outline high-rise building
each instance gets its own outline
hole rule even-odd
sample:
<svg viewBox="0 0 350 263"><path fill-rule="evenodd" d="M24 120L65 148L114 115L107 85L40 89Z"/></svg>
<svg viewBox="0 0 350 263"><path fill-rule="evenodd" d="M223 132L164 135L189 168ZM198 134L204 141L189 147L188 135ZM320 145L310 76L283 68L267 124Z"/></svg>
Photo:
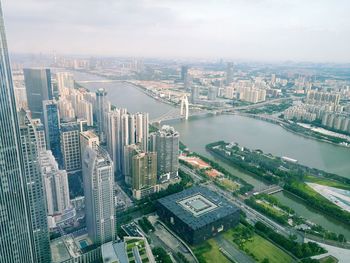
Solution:
<svg viewBox="0 0 350 263"><path fill-rule="evenodd" d="M7 46L2 10L0 5L0 47L1 51L0 56L0 116L1 123L0 128L0 166L1 171L0 200L1 214L0 223L1 227L0 236L0 257L2 263L36 263L37 259L34 242L35 241L31 221L30 203L27 188L27 184L24 169L24 164L21 151L20 131L16 111L16 105Z"/></svg>
<svg viewBox="0 0 350 263"><path fill-rule="evenodd" d="M51 80L51 76L50 69L45 69L27 68L22 71L24 71L24 75L26 91L27 95L28 107L31 112L33 118L43 118L43 101L48 100L53 100L53 90Z"/></svg>
<svg viewBox="0 0 350 263"><path fill-rule="evenodd" d="M104 129L105 121L104 123L105 110L107 102L106 95L107 97L107 93L105 89L101 88L96 91L96 109L95 114L96 116L98 131L101 139L102 138L104 137Z"/></svg>
<svg viewBox="0 0 350 263"><path fill-rule="evenodd" d="M122 168L121 161L122 156L121 147L121 112L118 108L106 114L107 118L106 123L107 123L106 136L107 148L111 158L112 158L114 166L114 172L120 172Z"/></svg>
<svg viewBox="0 0 350 263"><path fill-rule="evenodd" d="M159 191L159 186L157 183L157 154L153 152L146 153L142 152L132 157L132 179L133 197L139 200L155 192Z"/></svg>
<svg viewBox="0 0 350 263"><path fill-rule="evenodd" d="M218 93L218 88L214 86L210 86L208 89L208 100L216 100Z"/></svg>
<svg viewBox="0 0 350 263"><path fill-rule="evenodd" d="M24 162L24 172L26 180L27 189L29 198L28 199L29 207L31 218L31 222L34 239L34 249L36 253L36 262L41 263L50 262L50 254L49 237L44 192L42 175L40 169L36 135L34 126L24 110L21 110L18 114L19 120L21 140L22 154Z"/></svg>
<svg viewBox="0 0 350 263"><path fill-rule="evenodd" d="M234 66L235 65L231 62L229 62L228 64L227 62L226 77L226 84L229 84L233 82Z"/></svg>
<svg viewBox="0 0 350 263"><path fill-rule="evenodd" d="M172 127L165 125L157 132L152 134L151 138L152 142L152 146L151 151L157 152L157 168L158 178L159 182L164 182L178 177L178 173L179 163L178 159L179 155L179 133Z"/></svg>
<svg viewBox="0 0 350 263"><path fill-rule="evenodd" d="M132 159L133 157L141 152L138 145L134 144L132 144L124 146L124 150L123 157L124 155L123 168L123 172L125 183L129 186L133 185L132 184Z"/></svg>
<svg viewBox="0 0 350 263"><path fill-rule="evenodd" d="M37 140L38 152L45 151L47 146L46 145L45 132L45 128L40 119L33 119L31 120L34 126L37 137Z"/></svg>
<svg viewBox="0 0 350 263"><path fill-rule="evenodd" d="M99 137L93 132L89 130L88 131L84 131L80 133L80 139L81 155L83 158L85 151L85 150L88 146L89 147L93 149L97 149L99 145Z"/></svg>
<svg viewBox="0 0 350 263"><path fill-rule="evenodd" d="M181 69L181 81L184 82L187 80L188 76L188 66L182 66Z"/></svg>
<svg viewBox="0 0 350 263"><path fill-rule="evenodd" d="M58 72L57 74L56 72L57 84L60 97L61 96L68 96L69 94L70 89L74 89L74 77L72 73L68 72Z"/></svg>
<svg viewBox="0 0 350 263"><path fill-rule="evenodd" d="M46 199L47 209L48 215L52 216L55 215L64 213L64 211L70 207L70 202L68 182L67 174L65 170L59 170L58 165L54 157L50 151L43 151L40 153L40 157L39 161L44 182L44 186Z"/></svg>
<svg viewBox="0 0 350 263"><path fill-rule="evenodd" d="M135 133L136 137L135 138L135 142L140 144L140 147L142 151L146 152L148 151L148 147L149 127L149 117L148 113L136 113L135 116L136 129ZM129 130L131 129L129 126Z"/></svg>
<svg viewBox="0 0 350 263"><path fill-rule="evenodd" d="M65 123L61 125L61 150L63 158L63 168L69 173L77 172L81 170L81 159L80 136L80 127L78 123Z"/></svg>
<svg viewBox="0 0 350 263"><path fill-rule="evenodd" d="M46 100L48 101L43 101L44 124L45 130L47 149L52 151L53 154L60 167L63 165L63 159L61 150L60 131L60 120L57 102L54 100Z"/></svg>
<svg viewBox="0 0 350 263"><path fill-rule="evenodd" d="M199 87L196 85L192 85L191 90L191 103L194 104L198 101L199 97Z"/></svg>
<svg viewBox="0 0 350 263"><path fill-rule="evenodd" d="M116 236L115 214L114 191L114 180L113 163L107 152L100 148L94 149L87 147L84 154L83 161L83 178L84 184L85 206L86 219L88 234L92 241L96 244L102 244L114 240Z"/></svg>

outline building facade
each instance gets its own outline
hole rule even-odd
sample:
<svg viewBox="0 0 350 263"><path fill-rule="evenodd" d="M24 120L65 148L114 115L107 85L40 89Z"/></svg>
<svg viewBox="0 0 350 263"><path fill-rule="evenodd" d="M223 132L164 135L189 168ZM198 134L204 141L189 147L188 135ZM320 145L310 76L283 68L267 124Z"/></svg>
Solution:
<svg viewBox="0 0 350 263"><path fill-rule="evenodd" d="M83 161L83 176L84 186L85 204L86 222L89 236L94 243L95 244L101 244L115 240L116 235L115 214L114 191L114 180L113 163L107 152L100 148L94 149L87 147L84 154Z"/></svg>
<svg viewBox="0 0 350 263"><path fill-rule="evenodd" d="M81 169L81 158L80 135L80 128L78 123L66 123L61 125L61 129L60 133L61 139L61 150L63 158L63 167L68 173L80 171Z"/></svg>
<svg viewBox="0 0 350 263"><path fill-rule="evenodd" d="M32 118L43 118L43 104L42 104L44 100L53 100L53 90L51 80L51 74L50 69L27 68L23 70L24 74L25 84L27 96L28 107L31 113Z"/></svg>
<svg viewBox="0 0 350 263"><path fill-rule="evenodd" d="M0 118L1 122L0 129L0 166L1 171L0 200L1 215L0 222L0 254L1 262L6 263L33 263L37 262L34 241L33 231L31 223L31 214L29 209L28 194L21 150L20 145L20 133L16 111L16 105L8 52L2 10L0 5L0 48L2 51L0 55Z"/></svg>

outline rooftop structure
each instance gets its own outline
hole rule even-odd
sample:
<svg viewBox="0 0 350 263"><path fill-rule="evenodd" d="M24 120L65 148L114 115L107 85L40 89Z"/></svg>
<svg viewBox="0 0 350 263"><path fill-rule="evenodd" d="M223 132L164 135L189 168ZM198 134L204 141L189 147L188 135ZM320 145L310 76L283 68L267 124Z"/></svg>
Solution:
<svg viewBox="0 0 350 263"><path fill-rule="evenodd" d="M158 207L157 212L161 220L169 224L175 232L182 236L186 241L192 244L197 244L215 235L220 232L228 229L237 225L239 221L239 208L234 205L222 196L203 187L196 186L175 194L162 198L158 202Z"/></svg>

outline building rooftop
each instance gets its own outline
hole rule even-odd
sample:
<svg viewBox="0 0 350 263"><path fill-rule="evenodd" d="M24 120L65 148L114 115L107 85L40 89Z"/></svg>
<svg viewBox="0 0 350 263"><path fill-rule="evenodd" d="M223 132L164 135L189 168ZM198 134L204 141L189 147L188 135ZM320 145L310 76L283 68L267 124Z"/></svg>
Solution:
<svg viewBox="0 0 350 263"><path fill-rule="evenodd" d="M178 193L159 199L158 202L169 210L185 223L195 230L214 222L219 219L235 213L240 209L227 200L227 199L208 189L203 187L196 186Z"/></svg>

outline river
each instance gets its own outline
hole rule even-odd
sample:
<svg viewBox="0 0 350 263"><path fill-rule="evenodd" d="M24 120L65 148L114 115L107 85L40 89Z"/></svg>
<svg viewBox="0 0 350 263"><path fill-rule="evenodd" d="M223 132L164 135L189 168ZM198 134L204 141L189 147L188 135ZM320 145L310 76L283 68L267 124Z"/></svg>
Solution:
<svg viewBox="0 0 350 263"><path fill-rule="evenodd" d="M303 137L289 132L277 125L255 119L234 115L221 115L204 118L195 118L188 121L175 121L171 123L180 133L181 139L191 150L198 152L210 158L214 158L205 151L205 144L219 140L224 140L230 142L236 142L251 149L260 149L267 153L279 156L287 156L296 159L303 164L350 178L350 149ZM116 83L83 83L85 87L93 91L99 88L105 88L108 93L108 97L111 102L118 107L125 107L131 112L145 111L150 113L150 119L155 118L160 116L172 109L170 105L165 104L155 100L146 95L141 91L129 84L114 82ZM282 203L291 207L299 214L312 221L321 225L325 228L338 233L343 233L350 241L350 227L341 224L309 208L299 201L283 193L275 195ZM252 184L257 188L262 187L264 183L243 172L233 168L220 161L218 162L235 175L240 177ZM102 78L82 73L75 73L75 80L97 80Z"/></svg>

